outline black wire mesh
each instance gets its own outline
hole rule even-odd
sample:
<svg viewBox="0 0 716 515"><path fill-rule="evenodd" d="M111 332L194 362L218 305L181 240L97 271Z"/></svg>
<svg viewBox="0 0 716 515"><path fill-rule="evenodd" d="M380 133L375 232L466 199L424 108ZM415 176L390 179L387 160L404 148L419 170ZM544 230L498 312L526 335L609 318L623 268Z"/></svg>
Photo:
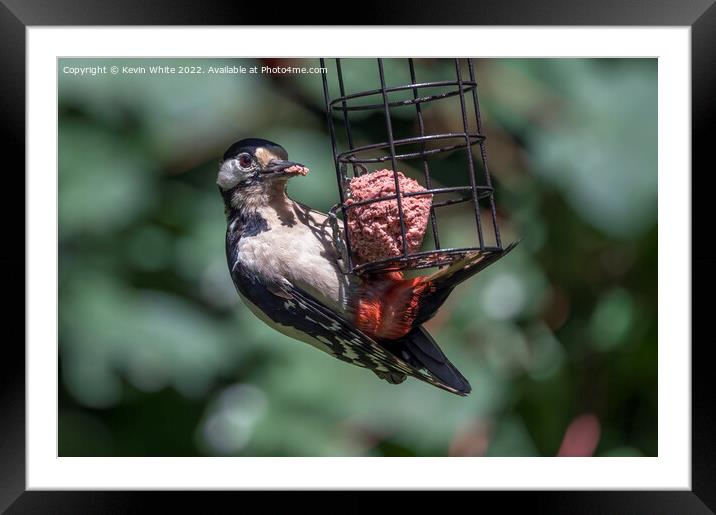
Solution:
<svg viewBox="0 0 716 515"><path fill-rule="evenodd" d="M320 58L327 119L336 170L340 200L330 211L335 244L342 253L347 267L346 272L361 274L444 266L472 251L501 252L502 248L485 145L485 137L482 130L474 65L471 59L454 59L454 79L426 82L417 82L414 59L406 59L411 83L394 86L387 86L383 59L377 59L379 88L347 94L341 59L333 59L333 70L328 69L325 58ZM348 234L348 211L370 203L396 200L401 232L402 255L358 264L350 248L350 238L341 238L338 226L342 217L344 233ZM396 194L373 199L346 203L350 194L348 169L350 165L353 177L368 173L370 168L389 161L394 171L399 171L398 161L421 160L424 191L401 193L398 175L394 173ZM440 208L460 203L471 203L474 214L477 241L475 246L442 248L437 224ZM432 200L450 192L458 197L432 202L429 219L433 248L411 252L409 249L402 198L432 194ZM466 152L467 184L447 187L434 187L430 161L438 155L458 151ZM426 104L458 96L461 116L459 128L445 132L427 133L424 112ZM383 112L386 135L385 141L355 145L355 136L351 125L350 114L358 111ZM390 110L415 105L417 136L395 138ZM331 97L329 85L329 73L335 73L340 96ZM336 123L344 125L346 150L341 149L336 129ZM472 150L475 145L479 145L479 158L482 181L478 182L477 168ZM411 98L394 99L390 96L405 91L412 92ZM487 242L485 231L491 231L491 242ZM467 70L467 78L463 78L465 63ZM430 94L424 92L436 89L440 91ZM470 130L471 121L476 130ZM481 202L484 208L481 214Z"/></svg>

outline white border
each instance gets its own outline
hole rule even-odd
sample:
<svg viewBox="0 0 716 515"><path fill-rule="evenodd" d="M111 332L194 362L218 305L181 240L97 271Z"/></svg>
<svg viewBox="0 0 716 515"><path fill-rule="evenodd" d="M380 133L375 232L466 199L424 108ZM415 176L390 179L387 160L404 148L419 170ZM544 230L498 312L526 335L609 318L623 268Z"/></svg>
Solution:
<svg viewBox="0 0 716 515"><path fill-rule="evenodd" d="M220 489L245 488L305 488L614 489L690 489L690 400L690 254L677 249L690 249L690 27L656 28L463 28L273 28L269 29L205 28L65 28L31 27L27 29L27 192L27 417L27 488L32 489L53 488L122 489L177 488ZM48 229L57 223L56 142L57 56L315 56L325 54L346 56L430 56L519 57L659 57L659 111L659 273L658 458L134 458L57 458L57 297L53 285L57 284L57 257L46 250L57 246L56 234Z"/></svg>

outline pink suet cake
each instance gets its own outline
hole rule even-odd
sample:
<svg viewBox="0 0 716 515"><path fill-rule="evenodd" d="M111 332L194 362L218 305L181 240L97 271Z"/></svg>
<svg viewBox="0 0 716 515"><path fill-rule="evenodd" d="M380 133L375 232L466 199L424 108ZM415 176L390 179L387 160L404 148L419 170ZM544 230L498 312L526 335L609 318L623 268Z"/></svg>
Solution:
<svg viewBox="0 0 716 515"><path fill-rule="evenodd" d="M350 245L356 265L402 255L403 249L398 204L396 199L373 202L350 208L348 212L347 222ZM420 249L426 230L432 203L432 194L405 197L407 193L426 191L416 180L406 176L398 170L397 174L401 196L401 203L405 224L408 252L412 253ZM349 183L349 197L346 202L347 205L389 196L396 194L395 175L392 170L382 169L353 178Z"/></svg>

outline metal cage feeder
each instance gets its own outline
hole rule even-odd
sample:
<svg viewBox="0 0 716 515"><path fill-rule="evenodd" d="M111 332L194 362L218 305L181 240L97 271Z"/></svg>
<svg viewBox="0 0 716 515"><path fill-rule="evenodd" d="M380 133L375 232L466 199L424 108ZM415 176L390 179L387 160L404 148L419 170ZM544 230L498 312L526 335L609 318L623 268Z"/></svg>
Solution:
<svg viewBox="0 0 716 515"><path fill-rule="evenodd" d="M473 251L479 250L488 253L502 253L503 249L496 217L494 193L489 173L484 135L482 129L473 59L467 59L467 77L463 77L462 59L454 59L454 78L440 81L417 82L414 59L406 59L406 66L410 74L410 83L393 86L386 85L383 59L377 59L379 88L347 94L340 58L332 60L340 96L332 97L329 90L328 74L332 72L322 57L321 64L326 113L337 177L340 200L330 211L335 244L343 256L347 273L371 274L445 266ZM358 264L350 249L350 237L342 238L338 227L342 217L343 234L348 235L348 211L362 205L396 199L401 233L402 250L400 255ZM423 192L401 193L397 174L395 174L395 194L357 202L347 203L349 195L349 166L354 177L368 173L370 168L389 161L394 172L399 171L398 162L419 159L422 163ZM469 247L441 247L438 220L440 208L460 203L472 203L477 237L476 245ZM433 194L429 217L433 248L411 252L408 247L402 200L406 197ZM445 187L434 187L430 172L431 161L436 155L461 151L466 152L467 184ZM460 126L455 131L430 133L426 132L424 109L427 105L455 96L459 97L461 115ZM385 121L386 141L356 145L349 115L357 111L381 112ZM390 110L411 105L415 107L414 115L418 134L407 137L395 138ZM340 148L337 136L337 122L343 126L347 148ZM472 150L475 145L479 146L479 160L483 177L479 176ZM395 99L395 95L403 92L412 92L411 98ZM457 197L435 202L439 195L456 194ZM481 213L480 202L485 206L485 212ZM493 244L488 244L488 230ZM476 131L469 129L472 123Z"/></svg>

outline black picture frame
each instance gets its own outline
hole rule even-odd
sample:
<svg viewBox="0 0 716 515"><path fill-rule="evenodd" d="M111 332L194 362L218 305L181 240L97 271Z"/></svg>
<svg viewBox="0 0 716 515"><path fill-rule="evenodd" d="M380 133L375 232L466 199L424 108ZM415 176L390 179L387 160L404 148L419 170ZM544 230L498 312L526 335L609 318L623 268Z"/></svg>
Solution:
<svg viewBox="0 0 716 515"><path fill-rule="evenodd" d="M25 249L24 200L27 192L22 171L25 167L25 27L41 25L244 25L246 20L261 21L260 4L185 0L32 0L0 0L0 103L5 197L0 204L4 241L2 257L6 304L0 383L0 509L13 513L64 513L145 511L156 505L167 511L176 503L186 509L203 509L213 504L217 493L202 492L195 495L141 492L73 492L25 491L25 324ZM713 0L642 0L622 1L552 0L539 2L490 0L453 2L449 9L437 2L401 0L390 2L363 2L349 13L326 8L318 16L302 4L285 4L271 13L270 24L315 24L576 25L653 25L691 27L692 117L692 169L703 168L701 176L692 172L692 253L693 295L704 294L705 302L692 302L692 326L700 313L702 321L710 305L706 292L713 291L716 256L705 243L711 218L704 202L697 202L695 197L708 195L710 191L704 184L716 123L716 5ZM450 496L450 505L470 504L475 509L497 503L504 509L522 506L533 511L552 513L711 513L716 511L716 419L713 399L714 379L708 354L712 338L692 338L692 491L528 492L468 492L441 494ZM389 501L385 494L355 492L335 494L337 505L316 498L316 493L282 493L269 496L246 492L220 494L223 500L233 504L232 512L257 501L263 504L265 512L272 512L276 503L295 502L295 497L317 507L322 506L331 511L368 511ZM427 505L424 493L400 496L401 509ZM670 342L678 346L689 342ZM697 177L700 187L694 187Z"/></svg>

